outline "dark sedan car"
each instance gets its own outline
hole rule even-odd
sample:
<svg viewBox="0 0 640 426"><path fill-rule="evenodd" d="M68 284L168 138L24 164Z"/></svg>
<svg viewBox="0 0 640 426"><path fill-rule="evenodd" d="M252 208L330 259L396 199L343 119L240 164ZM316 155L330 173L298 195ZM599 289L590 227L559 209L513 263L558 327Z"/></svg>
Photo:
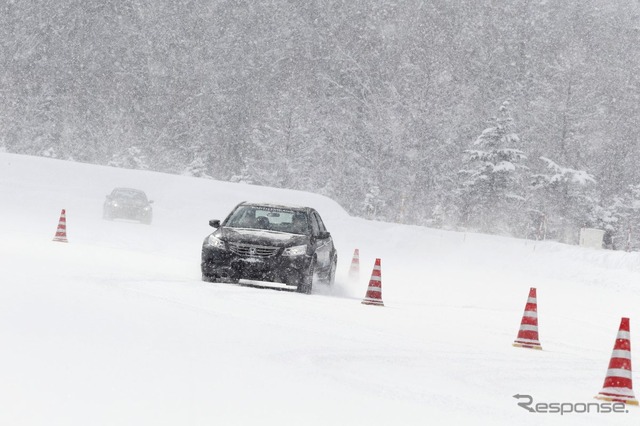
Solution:
<svg viewBox="0 0 640 426"><path fill-rule="evenodd" d="M153 201L147 199L146 193L138 189L128 188L115 188L111 193L107 195L103 207L103 215L104 219L111 220L117 218L136 220L146 224L150 224L152 220L152 209L151 205Z"/></svg>
<svg viewBox="0 0 640 426"><path fill-rule="evenodd" d="M314 275L323 283L330 284L334 283L337 260L337 253L331 236L318 213L313 208L265 204L240 203L221 224L219 220L211 220L209 224L217 229L205 239L202 248L201 268L203 281L237 282L241 279L275 283L282 283L284 288L290 288L302 293L310 293L314 282Z"/></svg>

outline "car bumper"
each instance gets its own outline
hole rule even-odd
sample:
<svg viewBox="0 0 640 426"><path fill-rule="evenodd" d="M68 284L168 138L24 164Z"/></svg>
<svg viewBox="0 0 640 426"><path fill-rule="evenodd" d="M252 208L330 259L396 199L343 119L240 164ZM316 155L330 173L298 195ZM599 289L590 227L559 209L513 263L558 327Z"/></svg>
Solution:
<svg viewBox="0 0 640 426"><path fill-rule="evenodd" d="M112 217L121 218L140 220L147 219L151 218L152 212L151 210L145 210L137 207L133 207L119 206L117 207L111 206L106 208L106 209Z"/></svg>
<svg viewBox="0 0 640 426"><path fill-rule="evenodd" d="M242 256L235 253L217 248L205 246L202 250L201 268L203 276L216 279L247 280L262 281L285 284L291 286L297 286L304 276L304 272L308 269L310 259L307 255L295 256L282 256L277 254L269 257L260 257Z"/></svg>

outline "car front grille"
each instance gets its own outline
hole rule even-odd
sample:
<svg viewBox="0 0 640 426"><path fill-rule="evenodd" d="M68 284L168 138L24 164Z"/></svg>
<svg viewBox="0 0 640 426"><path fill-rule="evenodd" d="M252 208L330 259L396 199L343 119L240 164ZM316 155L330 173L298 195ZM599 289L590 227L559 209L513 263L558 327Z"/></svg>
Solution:
<svg viewBox="0 0 640 426"><path fill-rule="evenodd" d="M229 247L232 252L239 255L243 256L260 257L270 257L275 255L278 250L278 247L263 246L246 244L234 243L229 243Z"/></svg>

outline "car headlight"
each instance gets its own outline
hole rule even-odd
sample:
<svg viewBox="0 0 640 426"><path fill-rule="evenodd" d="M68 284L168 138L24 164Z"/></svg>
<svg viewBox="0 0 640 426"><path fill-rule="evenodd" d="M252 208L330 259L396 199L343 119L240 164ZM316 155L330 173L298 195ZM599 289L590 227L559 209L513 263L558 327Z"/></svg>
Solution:
<svg viewBox="0 0 640 426"><path fill-rule="evenodd" d="M297 256L306 254L307 245L301 245L299 246L295 246L286 248L283 252L283 256Z"/></svg>
<svg viewBox="0 0 640 426"><path fill-rule="evenodd" d="M208 246L217 248L221 249L225 249L225 243L221 240L213 235L209 235L205 241L205 245Z"/></svg>
<svg viewBox="0 0 640 426"><path fill-rule="evenodd" d="M146 206L142 209L145 211L149 211L151 210L150 206Z"/></svg>

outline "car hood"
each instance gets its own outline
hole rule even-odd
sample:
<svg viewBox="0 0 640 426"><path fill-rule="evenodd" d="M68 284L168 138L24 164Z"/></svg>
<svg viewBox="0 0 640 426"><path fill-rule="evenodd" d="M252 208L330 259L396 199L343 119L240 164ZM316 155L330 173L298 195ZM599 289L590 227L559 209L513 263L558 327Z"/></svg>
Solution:
<svg viewBox="0 0 640 426"><path fill-rule="evenodd" d="M223 241L257 245L281 247L289 247L308 243L308 237L304 235L286 233L264 230L240 228L229 228L223 227L216 231L214 234Z"/></svg>

